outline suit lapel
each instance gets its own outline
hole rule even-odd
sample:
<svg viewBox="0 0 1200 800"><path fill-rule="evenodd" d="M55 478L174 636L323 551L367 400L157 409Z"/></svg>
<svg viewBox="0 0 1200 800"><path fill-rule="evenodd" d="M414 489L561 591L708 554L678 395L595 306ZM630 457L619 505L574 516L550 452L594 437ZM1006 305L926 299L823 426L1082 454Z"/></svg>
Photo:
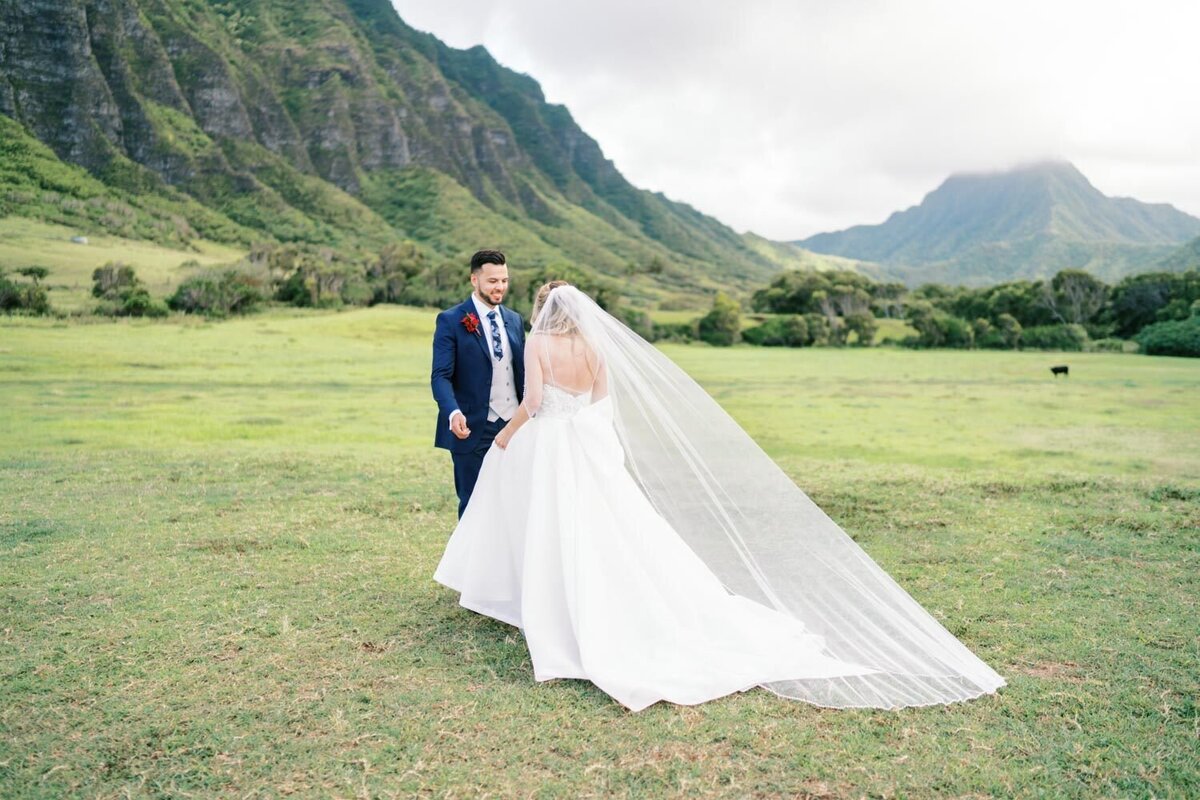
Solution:
<svg viewBox="0 0 1200 800"><path fill-rule="evenodd" d="M518 337L518 333L523 334L523 324L516 312L507 309L506 321L506 331L509 338L512 357L513 376L516 384L518 402L523 399L524 372L523 339Z"/></svg>
<svg viewBox="0 0 1200 800"><path fill-rule="evenodd" d="M493 358L487 341L490 336L488 329L489 324L486 318L484 317L479 319L479 327L475 333L466 332L469 337L476 339L482 351L490 362ZM473 300L469 297L463 305L464 315L469 314L477 314Z"/></svg>
<svg viewBox="0 0 1200 800"><path fill-rule="evenodd" d="M520 340L517 336L516 331L521 324L517 318L517 314L513 311L501 306L505 324L505 329L510 345L510 351L513 355L514 363L522 348Z"/></svg>

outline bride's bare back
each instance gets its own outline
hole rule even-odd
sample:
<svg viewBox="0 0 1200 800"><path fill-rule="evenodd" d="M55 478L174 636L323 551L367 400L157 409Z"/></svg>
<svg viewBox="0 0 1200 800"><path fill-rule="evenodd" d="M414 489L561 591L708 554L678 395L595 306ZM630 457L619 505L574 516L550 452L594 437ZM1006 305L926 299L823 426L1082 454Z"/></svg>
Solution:
<svg viewBox="0 0 1200 800"><path fill-rule="evenodd" d="M547 384L576 395L592 392L592 400L597 400L607 395L607 377L604 362L580 334L557 334L537 332L531 334L526 344L525 400L532 412L540 406L543 385Z"/></svg>

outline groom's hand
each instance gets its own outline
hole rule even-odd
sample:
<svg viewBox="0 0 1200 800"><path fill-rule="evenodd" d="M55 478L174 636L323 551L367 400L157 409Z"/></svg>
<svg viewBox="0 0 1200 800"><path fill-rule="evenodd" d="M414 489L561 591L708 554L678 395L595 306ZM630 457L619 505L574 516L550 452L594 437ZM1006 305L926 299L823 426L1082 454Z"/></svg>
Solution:
<svg viewBox="0 0 1200 800"><path fill-rule="evenodd" d="M461 413L455 413L450 422L451 431L460 440L468 438L470 434L470 430L467 426L465 416Z"/></svg>

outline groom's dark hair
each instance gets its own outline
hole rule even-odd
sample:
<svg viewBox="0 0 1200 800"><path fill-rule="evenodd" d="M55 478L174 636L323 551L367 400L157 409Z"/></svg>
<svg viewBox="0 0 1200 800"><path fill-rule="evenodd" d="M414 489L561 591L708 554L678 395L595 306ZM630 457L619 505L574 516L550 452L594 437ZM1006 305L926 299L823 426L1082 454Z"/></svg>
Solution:
<svg viewBox="0 0 1200 800"><path fill-rule="evenodd" d="M471 272L474 273L480 270L484 264L490 263L500 265L506 265L506 260L504 254L497 250L480 250L473 255L471 259Z"/></svg>

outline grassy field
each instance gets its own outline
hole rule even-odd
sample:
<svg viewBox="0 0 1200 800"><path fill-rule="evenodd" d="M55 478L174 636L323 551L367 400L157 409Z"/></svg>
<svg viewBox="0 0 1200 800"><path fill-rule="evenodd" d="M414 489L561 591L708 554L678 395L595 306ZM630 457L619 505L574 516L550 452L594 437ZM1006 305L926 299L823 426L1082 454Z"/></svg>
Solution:
<svg viewBox="0 0 1200 800"><path fill-rule="evenodd" d="M93 308L96 302L91 294L93 270L109 261L118 261L134 267L136 274L156 297L168 295L181 280L198 268L237 261L244 251L211 242L198 242L196 251L176 250L148 242L94 234L87 235L87 245L70 241L81 232L64 226L11 216L0 218L0 267L10 271L23 267L37 265L47 267L51 272L45 281L51 305L55 310L71 312Z"/></svg>
<svg viewBox="0 0 1200 800"><path fill-rule="evenodd" d="M667 347L666 352L702 382L809 494L924 606L1010 682L998 694L962 704L895 712L823 710L756 690L695 707L660 705L631 715L586 681L535 683L520 632L466 611L430 577L455 520L449 456L432 448L434 409L427 383L433 312L379 307L338 314L281 311L215 325L196 320L86 323L0 319L0 797L509 797L1200 797L1200 403L1200 361L1128 355ZM1064 358L1072 377L1054 381L1047 368Z"/></svg>

